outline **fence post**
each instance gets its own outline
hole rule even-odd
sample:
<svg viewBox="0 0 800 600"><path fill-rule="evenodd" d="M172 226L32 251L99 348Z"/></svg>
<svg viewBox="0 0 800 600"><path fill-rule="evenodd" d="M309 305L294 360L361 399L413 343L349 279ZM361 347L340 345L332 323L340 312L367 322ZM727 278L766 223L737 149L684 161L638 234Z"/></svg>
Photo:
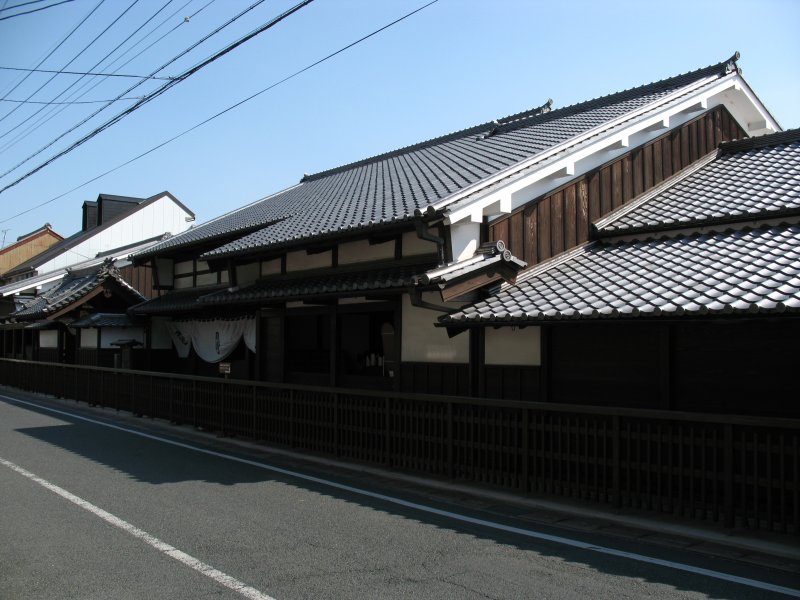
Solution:
<svg viewBox="0 0 800 600"><path fill-rule="evenodd" d="M339 447L340 439L339 428L340 424L339 419L339 393L334 391L334 455L338 457L341 453L340 452L340 445Z"/></svg>
<svg viewBox="0 0 800 600"><path fill-rule="evenodd" d="M526 407L521 410L523 410L522 427L523 427L522 434L522 476L521 483L523 493L529 493L530 489L529 490L530 446L529 434L530 420L530 409Z"/></svg>
<svg viewBox="0 0 800 600"><path fill-rule="evenodd" d="M620 418L617 414L612 417L613 446L612 455L612 464L613 472L612 476L613 490L613 507L621 507L621 463L620 450L621 446L620 433Z"/></svg>
<svg viewBox="0 0 800 600"><path fill-rule="evenodd" d="M384 397L384 419L385 423L384 425L385 429L384 436L385 437L384 444L384 453L385 455L384 460L387 466L391 466L392 463L391 458L391 435L390 402L390 397Z"/></svg>
<svg viewBox="0 0 800 600"><path fill-rule="evenodd" d="M220 433L222 437L225 437L225 402L227 387L224 383L221 384L220 405Z"/></svg>
<svg viewBox="0 0 800 600"><path fill-rule="evenodd" d="M294 394L294 389L289 389L290 411L290 447L294 448L296 445L295 441L296 415L295 401Z"/></svg>
<svg viewBox="0 0 800 600"><path fill-rule="evenodd" d="M257 424L256 409L256 405L257 389L254 384L252 387L252 408L251 431L251 436L253 440L257 439L257 429L256 422Z"/></svg>
<svg viewBox="0 0 800 600"><path fill-rule="evenodd" d="M196 380L192 380L192 398L193 426L197 429L197 406L196 408L197 400L197 384Z"/></svg>
<svg viewBox="0 0 800 600"><path fill-rule="evenodd" d="M447 407L447 472L450 479L454 479L454 435L453 412L453 402L448 400Z"/></svg>
<svg viewBox="0 0 800 600"><path fill-rule="evenodd" d="M724 444L723 448L724 456L724 489L723 512L723 525L731 529L734 525L733 496L734 492L733 479L734 446L733 439L733 425L729 423L724 426Z"/></svg>

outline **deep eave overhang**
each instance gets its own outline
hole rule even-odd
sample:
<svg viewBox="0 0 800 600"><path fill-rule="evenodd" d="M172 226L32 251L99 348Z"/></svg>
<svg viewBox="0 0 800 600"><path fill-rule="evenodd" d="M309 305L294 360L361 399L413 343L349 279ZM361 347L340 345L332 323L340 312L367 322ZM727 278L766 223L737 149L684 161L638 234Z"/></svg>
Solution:
<svg viewBox="0 0 800 600"><path fill-rule="evenodd" d="M679 89L669 95L538 154L458 192L429 207L423 214L443 214L450 225L466 221L480 223L484 218L507 214L519 206L562 185L567 181L582 175L628 151L645 143L719 105L724 105L744 130L750 135L781 130L780 125L758 99L736 69L725 75L714 75ZM748 110L762 118L758 121L741 121Z"/></svg>

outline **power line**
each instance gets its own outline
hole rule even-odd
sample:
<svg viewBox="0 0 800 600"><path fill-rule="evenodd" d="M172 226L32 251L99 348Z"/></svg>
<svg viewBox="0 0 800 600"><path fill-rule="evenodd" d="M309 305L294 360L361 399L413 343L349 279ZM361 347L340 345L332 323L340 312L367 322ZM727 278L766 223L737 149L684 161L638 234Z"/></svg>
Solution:
<svg viewBox="0 0 800 600"><path fill-rule="evenodd" d="M30 1L20 3L16 5L10 6L5 6L2 8L0 8L0 12L3 12L7 10L11 10L29 5L43 2L48 0L28 0Z"/></svg>
<svg viewBox="0 0 800 600"><path fill-rule="evenodd" d="M34 68L38 68L76 32L106 0L99 0L98 4L60 41ZM30 73L24 77L3 96L3 99L8 97L8 95L18 88L30 75Z"/></svg>
<svg viewBox="0 0 800 600"><path fill-rule="evenodd" d="M71 105L94 104L114 102L119 101L136 100L140 100L144 97L129 97L119 98L119 100L100 100L78 101L72 101L54 102L23 100L6 99L0 100L0 102L4 102L24 104L45 105Z"/></svg>
<svg viewBox="0 0 800 600"><path fill-rule="evenodd" d="M170 4L175 0L168 0L168 2L152 15L148 19L126 38L89 69L90 71L98 66L128 41ZM68 64L70 64L104 34L126 14L139 0L135 0L126 10L95 38L96 39L77 54ZM46 108L43 107L38 110L4 133L0 137L2 139L34 118ZM52 99L52 101L57 100L80 81L85 76L81 76L80 78L72 83ZM141 79L138 85L151 78L149 76ZM54 74L45 84L46 85L56 77Z"/></svg>
<svg viewBox="0 0 800 600"><path fill-rule="evenodd" d="M61 0L61 1L51 5L34 9L24 12L17 13L12 15L9 15L4 17L0 17L0 21L2 21L29 14L49 9L66 3L72 2L75 0Z"/></svg>
<svg viewBox="0 0 800 600"><path fill-rule="evenodd" d="M140 75L126 74L108 73L86 72L60 70L30 69L15 67L0 66L0 70L20 71L34 73L50 73L72 75L104 77L111 77L130 78L145 79L168 80L172 79L172 77L151 77Z"/></svg>
<svg viewBox="0 0 800 600"><path fill-rule="evenodd" d="M257 0L257 1L199 40L150 73L151 77L179 59L201 44L209 39L252 10L264 2L266 0ZM0 178L4 177L18 168L53 145L61 139L87 122L111 105L113 101L97 110L84 119L61 134L33 153L4 173L0 174ZM123 97L130 92L140 86L144 82L140 81L128 88L113 100ZM94 132L89 132L91 136L96 135L99 131ZM168 83L174 83L177 79L175 80ZM106 124L100 127L105 128ZM61 155L57 155L53 160ZM4 133L0 138L4 137Z"/></svg>
<svg viewBox="0 0 800 600"><path fill-rule="evenodd" d="M68 66L76 60L129 11L141 0L134 0L119 16L88 44L75 55L64 67ZM49 79L26 98L26 101L30 99L50 83L57 75L52 75ZM20 107L19 105L0 118L0 123L16 111ZM19 125L0 136L0 139L18 127Z"/></svg>
<svg viewBox="0 0 800 600"><path fill-rule="evenodd" d="M138 57L191 20L216 0L209 0L205 5L187 17L181 19L179 23L126 61L113 72L116 73ZM36 130L66 109L66 107L54 110L48 115L42 117L35 123L17 135L14 139L9 141L0 149L0 153L5 152L30 133ZM109 67L120 60L150 36L168 21L195 0L188 0L177 9L109 64ZM88 89L80 93L81 89L88 85L87 81L66 99L81 98L100 85L101 81L97 81Z"/></svg>
<svg viewBox="0 0 800 600"><path fill-rule="evenodd" d="M5 223L55 201L77 190L133 163L225 114L263 94L336 56L438 2L438 0L433 0L416 9L328 55L232 105L213 115L176 135L128 160L86 181L59 195L5 219L0 220L0 224Z"/></svg>
<svg viewBox="0 0 800 600"><path fill-rule="evenodd" d="M289 9L211 56L155 90L123 111L79 139L63 150L54 155L36 167L0 189L0 194L24 180L94 137L115 124L145 104L151 101L200 70L254 37L278 24L286 18L309 4L315 0L304 0ZM4 177L34 156L56 142L61 136L20 163L3 173L0 177ZM265 0L260 0L251 6L255 7ZM191 48L184 51L181 55L189 52ZM192 46L198 46L203 40Z"/></svg>

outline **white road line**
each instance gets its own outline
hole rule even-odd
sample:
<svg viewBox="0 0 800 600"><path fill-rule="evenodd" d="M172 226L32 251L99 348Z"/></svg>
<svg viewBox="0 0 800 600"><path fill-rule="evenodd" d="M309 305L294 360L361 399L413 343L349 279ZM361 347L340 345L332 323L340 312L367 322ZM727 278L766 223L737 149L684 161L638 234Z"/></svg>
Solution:
<svg viewBox="0 0 800 600"><path fill-rule="evenodd" d="M60 496L138 539L143 541L157 550L208 577L218 583L234 591L251 600L276 600L271 597L250 586L179 550L144 531L87 501L7 460L0 457L0 463L12 470Z"/></svg>
<svg viewBox="0 0 800 600"><path fill-rule="evenodd" d="M192 445L61 410L0 394L1 398L84 421L219 458L229 460L362 496L376 499L396 505L466 523L571 547L704 576L767 591L779 593L800 599L800 590L731 574L608 547L596 545L578 540L498 523L440 509L336 482L294 471Z"/></svg>

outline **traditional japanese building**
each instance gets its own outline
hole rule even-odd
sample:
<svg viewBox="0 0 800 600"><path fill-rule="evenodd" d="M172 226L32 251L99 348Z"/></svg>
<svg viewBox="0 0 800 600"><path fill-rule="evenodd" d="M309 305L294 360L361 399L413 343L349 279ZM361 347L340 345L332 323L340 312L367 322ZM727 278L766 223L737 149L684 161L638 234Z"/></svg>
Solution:
<svg viewBox="0 0 800 600"><path fill-rule="evenodd" d="M647 403L671 408L696 379L679 380L673 371L644 374L635 367L644 361L669 361L680 333L643 332L623 324L596 334L557 332L547 322L472 318L497 298L537 298L541 292L529 285L543 269L609 245L608 219L675 186L702 167L710 168L734 152L722 143L782 130L740 74L737 57L675 77L556 110L551 100L537 108L303 178L298 184L133 254L133 264L151 267L160 296L132 308L130 314L151 322L148 346L153 364L178 373L216 374L220 360L230 364L232 378L535 400L590 401L596 381L608 383L597 401L636 404L637 394L648 394ZM780 160L765 177L797 167L792 157ZM733 197L721 222L742 221ZM609 389L622 383L631 369L630 388L616 395ZM662 232L674 231L676 223L665 218L658 226ZM602 340L616 338L608 352ZM677 258L665 256L663 267Z"/></svg>
<svg viewBox="0 0 800 600"><path fill-rule="evenodd" d="M194 220L194 214L171 194L164 192L148 198L140 198L100 194L96 201L83 203L81 230L14 267L5 274L5 285L0 287L0 356L105 366L132 362L121 360L123 354L130 360L129 352L120 351L120 342L144 347L146 326L132 322L125 312L129 307L157 294L152 288L152 276L147 267L135 266L128 260L129 255L163 240L171 233L179 233L187 229ZM91 320L101 315L105 317L98 322Z"/></svg>

